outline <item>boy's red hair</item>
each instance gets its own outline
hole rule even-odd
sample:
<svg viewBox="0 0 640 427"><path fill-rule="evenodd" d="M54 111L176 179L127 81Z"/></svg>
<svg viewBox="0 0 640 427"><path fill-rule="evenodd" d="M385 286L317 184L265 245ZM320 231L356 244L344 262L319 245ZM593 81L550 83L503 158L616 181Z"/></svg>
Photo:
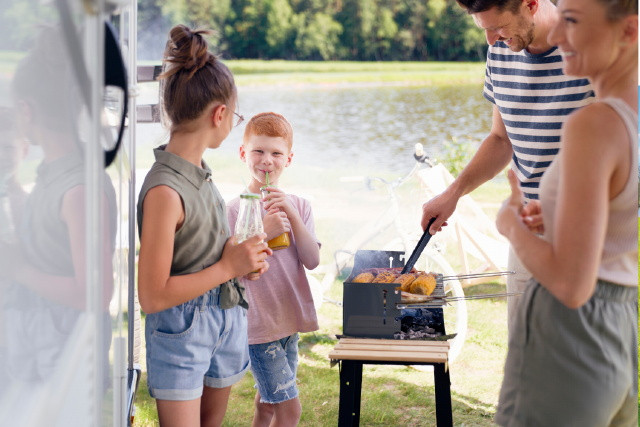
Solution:
<svg viewBox="0 0 640 427"><path fill-rule="evenodd" d="M243 138L243 142L246 143L249 137L253 135L259 136L280 137L284 139L287 143L289 150L291 150L293 139L293 132L292 127L285 117L277 113L271 112L263 112L252 117L246 125Z"/></svg>

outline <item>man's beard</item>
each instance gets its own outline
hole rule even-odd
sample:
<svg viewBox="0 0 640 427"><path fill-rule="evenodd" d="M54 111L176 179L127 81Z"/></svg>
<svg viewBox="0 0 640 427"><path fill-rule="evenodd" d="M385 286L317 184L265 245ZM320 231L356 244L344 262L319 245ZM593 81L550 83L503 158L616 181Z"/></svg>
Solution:
<svg viewBox="0 0 640 427"><path fill-rule="evenodd" d="M523 35L519 35L512 37L512 41L508 48L514 52L518 52L526 48L533 42L534 38L535 28L535 24L531 23L528 27L526 31Z"/></svg>

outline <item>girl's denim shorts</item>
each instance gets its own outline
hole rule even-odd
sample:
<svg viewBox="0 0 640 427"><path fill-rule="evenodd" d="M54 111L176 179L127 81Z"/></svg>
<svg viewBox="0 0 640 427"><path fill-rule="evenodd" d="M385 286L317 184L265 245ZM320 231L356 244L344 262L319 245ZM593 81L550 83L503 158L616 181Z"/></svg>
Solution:
<svg viewBox="0 0 640 427"><path fill-rule="evenodd" d="M249 350L251 361L251 368L262 403L276 404L298 397L296 378L298 359L298 342L300 336L296 333L290 336L268 343L250 345Z"/></svg>
<svg viewBox="0 0 640 427"><path fill-rule="evenodd" d="M219 288L215 288L198 298L160 312L147 315L145 329L148 384L150 395L154 398L164 400L192 400L201 397L204 386L215 388L223 388L233 385L241 379L249 368L246 310L239 306L225 310L219 307Z"/></svg>

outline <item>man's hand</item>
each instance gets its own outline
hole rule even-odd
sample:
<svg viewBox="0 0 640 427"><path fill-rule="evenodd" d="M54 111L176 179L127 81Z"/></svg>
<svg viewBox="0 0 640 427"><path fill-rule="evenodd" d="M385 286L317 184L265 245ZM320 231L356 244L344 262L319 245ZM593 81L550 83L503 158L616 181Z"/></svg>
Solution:
<svg viewBox="0 0 640 427"><path fill-rule="evenodd" d="M421 223L422 229L425 230L430 220L435 217L435 219L429 230L430 234L433 235L447 225L447 219L454 213L459 198L445 191L424 204L423 205L423 213Z"/></svg>

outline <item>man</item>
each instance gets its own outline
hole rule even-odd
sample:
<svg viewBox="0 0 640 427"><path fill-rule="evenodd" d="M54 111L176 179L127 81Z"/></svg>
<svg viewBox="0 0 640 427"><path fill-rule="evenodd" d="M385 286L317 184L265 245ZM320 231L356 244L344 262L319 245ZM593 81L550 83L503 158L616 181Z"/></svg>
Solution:
<svg viewBox="0 0 640 427"><path fill-rule="evenodd" d="M471 14L477 26L484 29L489 46L487 58L484 96L494 104L491 130L468 165L446 190L423 205L422 228L426 228L431 217L435 219L429 230L433 235L442 228L456 208L458 200L498 174L512 161L511 167L517 175L526 201L537 199L540 178L559 150L562 123L570 112L591 102L594 95L588 80L564 76L562 69L562 57L556 47L549 44L547 37L557 18L555 5L549 0L458 0L459 4ZM516 271L516 275L507 277L507 292L522 292L531 276L521 264L511 249L509 255L509 269ZM508 325L515 314L518 298L511 297L508 302Z"/></svg>

